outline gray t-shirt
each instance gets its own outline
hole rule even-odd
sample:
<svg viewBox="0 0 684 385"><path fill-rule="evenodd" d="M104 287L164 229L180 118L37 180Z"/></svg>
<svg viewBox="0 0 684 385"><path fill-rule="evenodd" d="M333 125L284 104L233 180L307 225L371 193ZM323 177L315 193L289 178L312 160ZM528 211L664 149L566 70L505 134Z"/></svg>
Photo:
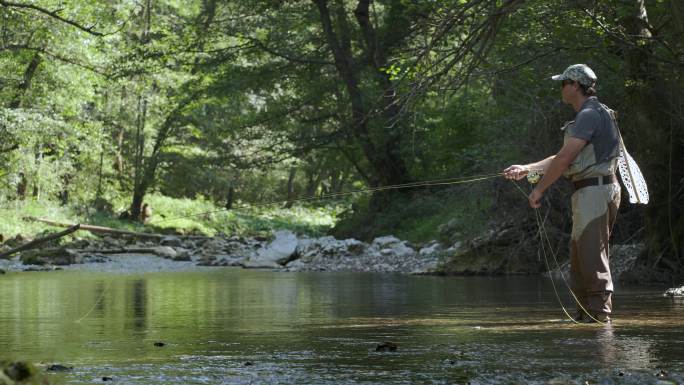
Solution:
<svg viewBox="0 0 684 385"><path fill-rule="evenodd" d="M593 145L596 164L601 163L611 160L619 155L619 143L618 132L613 120L607 110L598 100L595 96L591 96L583 104L575 119L575 123L573 129L568 135L585 140Z"/></svg>

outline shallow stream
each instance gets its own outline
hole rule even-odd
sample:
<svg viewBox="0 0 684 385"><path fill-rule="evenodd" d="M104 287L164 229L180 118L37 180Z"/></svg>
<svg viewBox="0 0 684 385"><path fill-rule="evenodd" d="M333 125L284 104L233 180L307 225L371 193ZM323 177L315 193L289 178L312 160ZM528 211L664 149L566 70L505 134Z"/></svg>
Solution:
<svg viewBox="0 0 684 385"><path fill-rule="evenodd" d="M441 277L356 273L287 273L226 268L194 269L183 271L114 273L93 271L73 271L9 273L0 277L0 358L74 366L72 371L49 375L53 383L101 384L106 376L116 384L322 384L507 383L646 384L684 383L684 302L662 297L663 288L619 288L614 298L615 311L613 326L579 325L561 321L564 316L547 277ZM397 344L396 352L376 352L376 347L385 341Z"/></svg>

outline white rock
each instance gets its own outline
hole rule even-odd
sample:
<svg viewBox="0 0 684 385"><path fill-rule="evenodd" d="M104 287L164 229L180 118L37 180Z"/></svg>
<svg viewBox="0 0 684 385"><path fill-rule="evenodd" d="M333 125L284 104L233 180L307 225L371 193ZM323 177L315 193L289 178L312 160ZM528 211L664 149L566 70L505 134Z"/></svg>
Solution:
<svg viewBox="0 0 684 385"><path fill-rule="evenodd" d="M298 242L296 235L289 231L277 231L275 234L275 239L265 247L259 250L254 258L250 258L250 261L254 261L256 263L264 263L271 262L281 265L285 263L294 255L297 248Z"/></svg>
<svg viewBox="0 0 684 385"><path fill-rule="evenodd" d="M391 235L387 235L389 236L384 236L376 238L372 241L372 246L373 246L379 249L386 248L391 246L397 243L403 242L399 239Z"/></svg>
<svg viewBox="0 0 684 385"><path fill-rule="evenodd" d="M160 257L165 258L175 258L178 254L175 249L169 246L157 246L153 248L155 254Z"/></svg>
<svg viewBox="0 0 684 385"><path fill-rule="evenodd" d="M431 241L427 246L420 249L419 254L419 255L424 256L432 255L433 254L441 250L442 246L439 242L435 241Z"/></svg>

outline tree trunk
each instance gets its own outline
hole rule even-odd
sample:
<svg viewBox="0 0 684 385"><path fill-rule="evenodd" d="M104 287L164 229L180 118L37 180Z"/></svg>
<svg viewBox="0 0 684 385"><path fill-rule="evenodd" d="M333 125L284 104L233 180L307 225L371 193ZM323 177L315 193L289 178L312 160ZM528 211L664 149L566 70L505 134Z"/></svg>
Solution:
<svg viewBox="0 0 684 385"><path fill-rule="evenodd" d="M356 74L354 58L351 49L351 35L346 14L342 4L338 4L336 14L339 33L335 31L326 0L313 0L318 9L324 34L333 56L336 69L345 86L351 107L352 121L351 133L361 147L363 153L370 165L372 172L369 176L371 185L386 185L406 182L409 178L407 170L401 157L396 155L399 148L396 144L397 135L393 134L391 130L387 130L387 122L375 122L371 113L372 105L367 105ZM381 132L373 135L370 128L371 123L375 124ZM371 67L370 71L378 71L376 67ZM367 49L367 55L375 55ZM385 101L386 106L391 101ZM372 94L368 99L373 100Z"/></svg>
<svg viewBox="0 0 684 385"><path fill-rule="evenodd" d="M42 58L38 52L36 52L33 57L26 69L24 73L23 79L19 86L17 91L12 101L9 105L9 108L13 109L20 108L22 99L30 87L33 78L35 74L38 67L42 61Z"/></svg>
<svg viewBox="0 0 684 385"><path fill-rule="evenodd" d="M681 163L672 159L682 159L684 152L682 141L682 122L672 117L671 112L677 110L677 97L681 98L681 91L676 84L661 78L662 72L652 55L654 48L650 30L647 11L644 0L634 0L631 4L631 14L621 19L620 23L631 40L626 44L622 42L625 61L627 84L626 91L630 108L628 112L631 117L630 131L625 136L628 147L632 146L632 153L641 154L651 154L650 158L643 157L647 175L651 175L655 180L648 181L653 203L647 207L646 226L647 237L651 239L651 256L659 255L665 252L673 254L674 258L679 261L682 251L682 246L676 239L682 236L677 229L684 228L682 216L684 205L672 197L673 184L683 179L684 173ZM667 209L663 210L662 203L667 204ZM646 131L654 134L643 135Z"/></svg>
<svg viewBox="0 0 684 385"><path fill-rule="evenodd" d="M144 150L145 141L144 134L144 128L146 123L147 111L147 100L140 96L138 103L138 116L136 140L136 147L134 187L133 199L130 208L131 217L135 220L140 218L141 210L143 201L148 185L145 175Z"/></svg>
<svg viewBox="0 0 684 385"><path fill-rule="evenodd" d="M294 184L296 173L296 167L291 167L289 174L287 185L287 201L284 207L286 208L290 208L293 206L295 197L295 191Z"/></svg>
<svg viewBox="0 0 684 385"><path fill-rule="evenodd" d="M228 191L226 199L225 209L227 210L231 210L233 206L234 201L235 191L233 186L231 183L231 185L228 189Z"/></svg>

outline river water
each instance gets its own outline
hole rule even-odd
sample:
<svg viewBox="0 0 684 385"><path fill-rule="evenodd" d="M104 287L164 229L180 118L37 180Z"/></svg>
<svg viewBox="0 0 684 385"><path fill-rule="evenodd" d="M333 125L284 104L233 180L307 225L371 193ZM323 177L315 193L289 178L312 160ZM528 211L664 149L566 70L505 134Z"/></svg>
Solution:
<svg viewBox="0 0 684 385"><path fill-rule="evenodd" d="M615 384L684 383L684 303L660 296L664 288L619 288L614 298L615 310L613 326L579 325L560 321L564 316L547 277L441 277L354 273L289 273L222 268L181 271L116 273L87 271L12 273L0 276L0 358L74 366L72 371L49 375L52 383L101 384L107 376L116 384L318 384L335 383L362 384L466 383ZM397 344L396 352L376 352L376 347L385 341Z"/></svg>

